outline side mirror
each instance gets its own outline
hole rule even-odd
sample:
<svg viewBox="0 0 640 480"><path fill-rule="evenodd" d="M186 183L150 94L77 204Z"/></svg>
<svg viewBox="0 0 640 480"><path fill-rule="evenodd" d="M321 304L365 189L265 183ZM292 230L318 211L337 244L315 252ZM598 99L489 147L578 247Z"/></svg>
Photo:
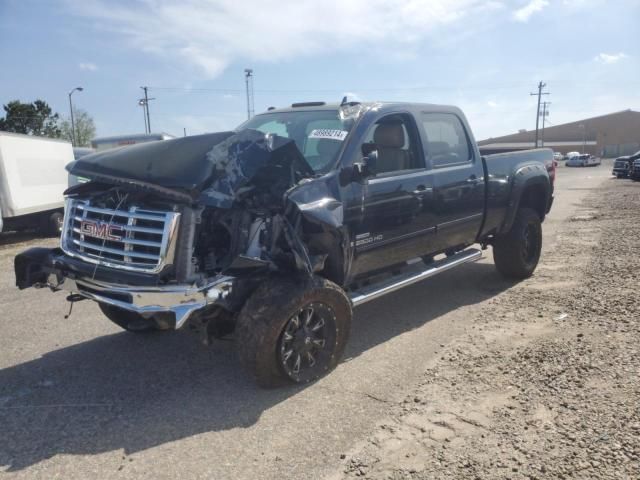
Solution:
<svg viewBox="0 0 640 480"><path fill-rule="evenodd" d="M354 163L353 167L354 179L360 180L376 174L377 170L378 152L375 150L371 151L359 161Z"/></svg>
<svg viewBox="0 0 640 480"><path fill-rule="evenodd" d="M353 163L352 167L347 167L341 170L340 175L340 182L342 185L346 185L351 182L356 181L361 181L371 176L375 175L377 171L378 152L375 150L370 151L358 161Z"/></svg>
<svg viewBox="0 0 640 480"><path fill-rule="evenodd" d="M373 149L367 156L362 159L366 165L367 169L369 175L375 175L378 171L377 167L378 163L378 151Z"/></svg>

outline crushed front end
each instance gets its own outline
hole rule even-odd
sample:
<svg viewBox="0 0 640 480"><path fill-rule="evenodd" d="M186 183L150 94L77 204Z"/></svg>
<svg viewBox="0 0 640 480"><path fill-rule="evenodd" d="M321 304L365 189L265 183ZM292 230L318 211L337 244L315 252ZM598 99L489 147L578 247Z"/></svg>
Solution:
<svg viewBox="0 0 640 480"><path fill-rule="evenodd" d="M136 146L86 157L72 164L70 172L92 180L67 189L64 226L60 247L54 249L32 248L15 257L16 284L21 289L32 287L68 292L70 301L89 299L98 302L103 310L109 308L132 313L161 329L180 328L192 319L228 319L239 311L249 294L269 275L290 271L309 275L323 268L327 255L325 230L340 228L342 210L325 185L314 187L314 174L291 140L251 130L238 133L214 134ZM302 229L311 222L315 223L314 233L309 236ZM337 244L345 244L342 238L332 235Z"/></svg>

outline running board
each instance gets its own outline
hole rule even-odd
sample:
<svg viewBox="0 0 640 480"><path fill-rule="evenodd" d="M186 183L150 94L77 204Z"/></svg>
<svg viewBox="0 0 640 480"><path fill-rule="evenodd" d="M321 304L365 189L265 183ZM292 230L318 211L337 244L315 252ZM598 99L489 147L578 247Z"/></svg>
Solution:
<svg viewBox="0 0 640 480"><path fill-rule="evenodd" d="M482 252L477 249L468 249L428 265L423 265L423 269L416 271L405 272L378 283L362 287L349 293L350 298L354 307L360 305L407 286L416 283L463 264L477 261L482 258Z"/></svg>

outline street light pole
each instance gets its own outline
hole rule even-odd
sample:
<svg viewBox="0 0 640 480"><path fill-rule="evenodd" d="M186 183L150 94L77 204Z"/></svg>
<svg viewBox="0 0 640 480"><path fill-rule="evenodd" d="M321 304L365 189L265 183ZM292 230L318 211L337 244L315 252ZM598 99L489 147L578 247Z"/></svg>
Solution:
<svg viewBox="0 0 640 480"><path fill-rule="evenodd" d="M254 113L254 105L253 82L253 70L248 68L244 70L245 74L246 97L247 105L247 118L250 120Z"/></svg>
<svg viewBox="0 0 640 480"><path fill-rule="evenodd" d="M72 101L72 94L76 91L83 91L83 87L75 87L75 88L71 90L68 94L70 110L71 124L71 136L72 146L76 146L76 135L74 117Z"/></svg>

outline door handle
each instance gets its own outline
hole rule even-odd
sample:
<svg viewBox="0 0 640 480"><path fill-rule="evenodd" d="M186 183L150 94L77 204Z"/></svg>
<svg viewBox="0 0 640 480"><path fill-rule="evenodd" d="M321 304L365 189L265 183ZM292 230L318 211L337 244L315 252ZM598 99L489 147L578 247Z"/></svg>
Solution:
<svg viewBox="0 0 640 480"><path fill-rule="evenodd" d="M475 175L472 175L472 176L466 179L466 183L473 185L476 185L479 181Z"/></svg>
<svg viewBox="0 0 640 480"><path fill-rule="evenodd" d="M434 191L431 187L427 187L423 185L418 185L414 191L413 192L414 195L417 195L422 196L426 194L430 194Z"/></svg>

